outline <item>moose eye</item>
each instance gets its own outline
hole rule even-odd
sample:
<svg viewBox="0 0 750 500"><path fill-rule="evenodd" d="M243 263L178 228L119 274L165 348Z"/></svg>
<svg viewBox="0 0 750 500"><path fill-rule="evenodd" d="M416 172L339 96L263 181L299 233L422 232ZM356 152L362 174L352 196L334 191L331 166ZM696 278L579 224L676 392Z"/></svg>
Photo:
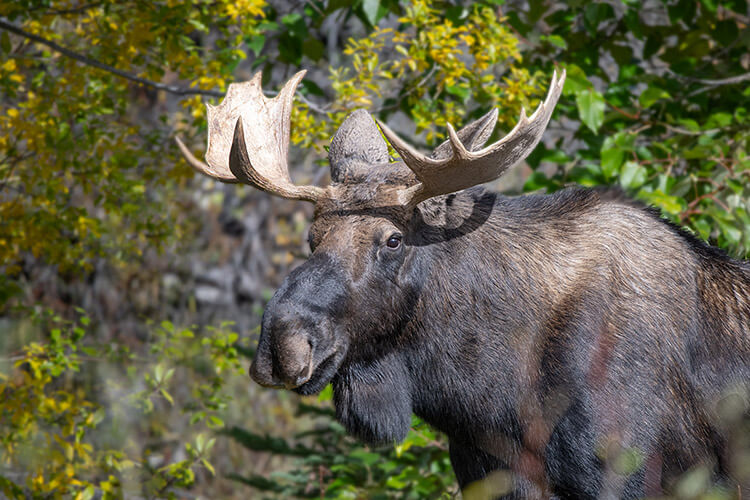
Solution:
<svg viewBox="0 0 750 500"><path fill-rule="evenodd" d="M390 236L386 242L386 246L391 249L397 249L400 245L402 240L402 236L399 234L394 234Z"/></svg>

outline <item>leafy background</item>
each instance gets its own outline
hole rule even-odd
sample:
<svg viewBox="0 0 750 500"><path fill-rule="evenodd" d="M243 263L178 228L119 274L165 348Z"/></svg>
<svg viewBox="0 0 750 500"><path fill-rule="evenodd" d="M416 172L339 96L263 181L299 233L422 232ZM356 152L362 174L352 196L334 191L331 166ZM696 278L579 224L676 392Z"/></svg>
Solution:
<svg viewBox="0 0 750 500"><path fill-rule="evenodd" d="M205 144L205 102L216 102L228 85L263 69L264 87L272 91L301 67L310 70L297 96L293 118L291 171L300 182L326 182L326 146L339 123L355 108L367 108L425 150L442 140L447 122L460 125L496 106L501 110L496 139L513 126L522 106L531 111L543 95L553 69L568 71L564 92L545 138L530 158L495 186L508 193L556 190L570 184L619 186L708 241L741 258L750 252L748 117L750 98L750 14L746 1L634 0L598 2L490 1L473 2L371 0L275 1L249 0L177 1L0 1L0 397L0 491L9 498L231 497L438 498L457 495L443 437L416 419L405 443L375 450L358 444L333 420L329 390L314 399L259 389L246 376L263 306L287 272L307 255L305 232L311 207L270 197L246 187L220 185L195 175L179 156L171 137L181 135L199 157ZM677 497L721 496L704 469L688 474L675 488ZM482 498L487 488L479 484L463 496ZM738 452L738 463L750 464L747 445Z"/></svg>

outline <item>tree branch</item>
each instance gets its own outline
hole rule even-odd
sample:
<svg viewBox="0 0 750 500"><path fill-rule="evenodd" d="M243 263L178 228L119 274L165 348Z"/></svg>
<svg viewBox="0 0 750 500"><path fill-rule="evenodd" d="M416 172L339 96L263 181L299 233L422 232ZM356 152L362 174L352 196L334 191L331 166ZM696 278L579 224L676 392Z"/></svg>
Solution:
<svg viewBox="0 0 750 500"><path fill-rule="evenodd" d="M215 97L223 97L224 93L219 91L188 88L164 84L139 77L116 68L68 49L52 41L26 31L12 24L0 19L0 28L41 44L46 46L66 56L82 63L116 75L131 81L171 93L179 95L205 95Z"/></svg>
<svg viewBox="0 0 750 500"><path fill-rule="evenodd" d="M693 91L686 96L689 97L711 90L716 87L726 85L730 85L740 83L746 81L750 81L750 73L735 76L722 79L704 79L681 75L667 68L668 73L677 78L689 82L702 84L704 87Z"/></svg>
<svg viewBox="0 0 750 500"><path fill-rule="evenodd" d="M26 31L19 27L0 19L0 28L32 41L42 44L66 56L89 66L94 67L142 85L177 95L203 95L213 97L223 97L226 93L216 90L208 90L170 85L142 78L68 49L50 40ZM297 97L313 111L320 114L326 114L327 110L316 105L297 91ZM275 96L277 92L263 92L269 96Z"/></svg>
<svg viewBox="0 0 750 500"><path fill-rule="evenodd" d="M48 9L41 14L45 16L50 15L65 15L78 14L100 6L104 3L101 1L91 3L79 5L79 6L66 9ZM39 10L44 7L39 7L30 9L31 12Z"/></svg>
<svg viewBox="0 0 750 500"><path fill-rule="evenodd" d="M411 94L423 86L430 80L437 70L437 65L433 65L427 74L419 82L406 92L400 96L398 98L395 103L387 106L382 106L376 109L371 112L373 114L377 114L383 111L394 109L399 107L402 101Z"/></svg>
<svg viewBox="0 0 750 500"><path fill-rule="evenodd" d="M697 78L683 77L691 81L705 85L712 86L719 86L739 83L750 80L750 72L745 74L736 76L723 79L701 79Z"/></svg>

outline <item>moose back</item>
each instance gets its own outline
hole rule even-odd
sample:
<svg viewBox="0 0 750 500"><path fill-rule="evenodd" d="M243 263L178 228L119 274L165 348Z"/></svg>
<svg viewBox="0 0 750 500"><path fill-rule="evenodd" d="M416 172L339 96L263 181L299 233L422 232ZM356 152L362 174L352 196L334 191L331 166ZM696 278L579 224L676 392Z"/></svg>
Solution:
<svg viewBox="0 0 750 500"><path fill-rule="evenodd" d="M288 173L287 156L293 95L305 72L299 72L273 100L263 97L260 73L249 82L231 85L221 106L209 106L208 148L204 164L177 140L190 165L220 181L245 183L282 197L315 203L314 217L309 233L311 257L288 276L265 309L258 349L250 370L258 384L313 394L332 382L337 417L352 434L369 443L393 443L406 437L413 412L449 436L451 462L462 487L505 471L494 494L508 498L636 498L668 492L679 475L698 464L710 467L717 483L732 491L747 487L749 479L732 461L733 431L746 423L750 361L750 267L701 242L615 190L572 188L552 194L508 198L475 186L494 180L528 155L539 142L561 92L565 76L553 77L547 98L529 118L523 112L516 127L502 140L484 148L497 120L496 110L458 131L448 125L449 139L426 157L362 110L353 112L334 135L329 154L332 183L325 188L292 184ZM740 401L739 410L729 417L717 409L728 397ZM381 131L402 158L392 163ZM622 468L622 457L633 455L634 467Z"/></svg>

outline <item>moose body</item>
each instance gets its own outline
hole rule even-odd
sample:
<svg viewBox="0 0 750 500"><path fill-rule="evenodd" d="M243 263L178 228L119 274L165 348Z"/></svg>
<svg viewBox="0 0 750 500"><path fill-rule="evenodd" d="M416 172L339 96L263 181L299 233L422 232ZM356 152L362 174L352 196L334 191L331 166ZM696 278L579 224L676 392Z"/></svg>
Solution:
<svg viewBox="0 0 750 500"><path fill-rule="evenodd" d="M507 470L511 479L496 485L495 494L509 498L635 498L668 490L677 476L695 465L710 464L717 480L732 486L748 479L733 477L731 432L747 417L747 386L750 379L750 267L701 242L617 191L572 188L550 195L504 197L471 185L493 179L532 150L542 134L563 84L554 78L548 99L503 140L480 150L494 127L497 114L489 114L457 132L449 127L450 139L426 157L414 151L381 123L381 128L405 161L389 163L388 148L367 112L353 112L334 137L329 154L332 182L328 188L292 185L285 167L291 101L300 73L271 101L260 94L260 78L231 90L220 108L210 108L208 166L182 150L196 168L223 181L243 181L284 197L314 201L315 213L310 232L311 258L289 275L267 306L251 375L259 384L313 394L332 382L337 417L352 434L370 443L393 443L406 437L413 412L449 436L451 460L461 487ZM739 397L740 409L728 422L720 410L722 400ZM267 137L275 124L282 137Z"/></svg>
<svg viewBox="0 0 750 500"><path fill-rule="evenodd" d="M352 353L333 380L337 415L352 433L370 442L401 441L409 428L411 410L449 436L452 462L461 486L482 478L490 471L509 469L516 473L515 495L521 499L552 493L561 498L600 498L609 487L616 497L640 498L646 493L644 471L637 471L626 481L626 474L606 474L606 447L616 442L615 454L637 449L644 459L660 460L666 478L704 460L718 460L717 467L726 467L728 444L712 408L726 390L750 381L750 268L695 239L614 191L571 189L548 196L499 197L480 189L427 202L409 230L415 250L407 282L381 292L392 297L407 288L409 307L399 313L395 329L386 332L375 353L370 339L359 356Z"/></svg>

